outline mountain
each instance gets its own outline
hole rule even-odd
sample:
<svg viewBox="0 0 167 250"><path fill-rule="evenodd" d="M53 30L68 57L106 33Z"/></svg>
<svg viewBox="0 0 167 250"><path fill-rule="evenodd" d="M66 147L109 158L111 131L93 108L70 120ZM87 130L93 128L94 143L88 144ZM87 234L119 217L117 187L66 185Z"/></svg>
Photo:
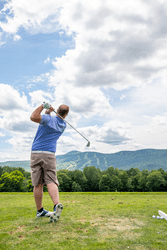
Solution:
<svg viewBox="0 0 167 250"><path fill-rule="evenodd" d="M109 154L105 154L94 152L86 152L72 151L64 155L59 156L55 157L57 158L58 168L63 168L71 170L78 169L82 170L86 166L93 166L98 167L102 170L104 170L111 166L115 168L127 170L133 167L134 168L139 168L139 170L147 169L149 170L162 168L167 171L167 150L145 149L142 150L132 151L123 151L115 153Z"/></svg>
<svg viewBox="0 0 167 250"><path fill-rule="evenodd" d="M16 167L21 167L25 169L25 171L30 172L31 171L30 166L30 161L7 161L5 162L0 162L0 166L3 167L3 166Z"/></svg>
<svg viewBox="0 0 167 250"><path fill-rule="evenodd" d="M123 151L115 153L107 154L100 153L94 152L86 152L72 151L63 155L56 156L57 162L57 170L62 169L74 170L77 169L82 170L86 166L95 166L97 169L98 167L102 170L104 170L111 166L115 168L127 170L131 168L139 168L140 171L144 169L150 170L162 168L167 172L167 149L161 149L160 150L154 149L142 149L144 150L130 151ZM21 167L25 169L26 171L30 171L30 161L9 161L5 162L0 162L0 166Z"/></svg>

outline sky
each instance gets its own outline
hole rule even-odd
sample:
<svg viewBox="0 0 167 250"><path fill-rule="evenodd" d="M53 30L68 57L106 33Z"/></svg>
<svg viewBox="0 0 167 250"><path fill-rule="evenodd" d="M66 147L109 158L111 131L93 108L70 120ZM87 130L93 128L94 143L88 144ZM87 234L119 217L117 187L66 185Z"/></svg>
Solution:
<svg viewBox="0 0 167 250"><path fill-rule="evenodd" d="M90 141L90 148L86 147L87 141L68 126L58 142L56 155L64 154L73 150L107 153L113 153L126 150L136 150L148 148L161 149L167 149L167 27L166 23L167 17L167 0L121 0L117 1L111 0L28 0L0 0L0 161L19 160L29 160L33 141L38 125L29 120L32 112L45 101L49 103L56 109L62 104L68 105L70 110L67 120L71 124Z"/></svg>

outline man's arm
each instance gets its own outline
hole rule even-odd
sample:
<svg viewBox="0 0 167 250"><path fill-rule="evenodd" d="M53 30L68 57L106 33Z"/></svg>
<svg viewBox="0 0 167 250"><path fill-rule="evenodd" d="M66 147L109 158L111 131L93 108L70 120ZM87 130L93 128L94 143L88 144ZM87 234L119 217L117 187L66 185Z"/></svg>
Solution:
<svg viewBox="0 0 167 250"><path fill-rule="evenodd" d="M41 105L36 109L35 109L30 118L31 120L32 121L38 123L40 123L42 118L41 113L43 109L43 105Z"/></svg>
<svg viewBox="0 0 167 250"><path fill-rule="evenodd" d="M40 123L42 118L41 113L44 108L43 109L43 105L40 105L32 114L30 118L31 120L32 121L38 123ZM50 108L47 110L48 112L49 115L53 110L54 112L54 109L51 105Z"/></svg>

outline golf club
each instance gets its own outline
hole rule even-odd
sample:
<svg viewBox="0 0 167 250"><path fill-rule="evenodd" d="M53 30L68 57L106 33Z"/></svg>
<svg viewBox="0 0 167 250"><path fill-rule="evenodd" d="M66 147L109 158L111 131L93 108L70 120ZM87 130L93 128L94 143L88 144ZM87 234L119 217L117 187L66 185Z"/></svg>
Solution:
<svg viewBox="0 0 167 250"><path fill-rule="evenodd" d="M78 130L77 132L77 128L76 130L71 124L68 123L70 122L68 122L62 117L54 110L55 113L62 119L70 126L78 133L88 142L86 146L89 147L90 145L90 144L89 140L84 137Z"/></svg>

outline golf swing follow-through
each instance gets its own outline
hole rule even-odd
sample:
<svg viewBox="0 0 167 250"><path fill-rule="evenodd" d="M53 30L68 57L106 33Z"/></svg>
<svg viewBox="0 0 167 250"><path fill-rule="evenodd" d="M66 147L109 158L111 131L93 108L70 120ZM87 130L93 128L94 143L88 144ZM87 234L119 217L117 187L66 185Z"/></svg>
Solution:
<svg viewBox="0 0 167 250"><path fill-rule="evenodd" d="M90 147L90 142L80 133L71 125L65 120L65 118L69 111L69 107L66 105L60 105L56 112L52 106L48 103L44 103L35 109L30 118L34 122L39 123L39 125L32 145L31 154L31 161L30 165L31 169L31 176L32 184L34 187L33 191L37 210L36 216L37 218L44 217L50 217L50 222L56 222L59 218L63 209L63 204L59 202L59 192L58 188L59 184L57 177L56 164L55 152L56 152L57 141L64 131L66 127L66 123L69 125L77 132L86 140L88 141L87 146ZM48 192L53 202L54 207L52 213L44 209L42 204L43 192L43 186L46 185L48 189ZM44 108L46 111L44 115L40 115ZM57 116L51 116L50 113L55 112Z"/></svg>
<svg viewBox="0 0 167 250"><path fill-rule="evenodd" d="M53 113L54 112L61 118L70 126L78 133L86 140L88 141L86 142L88 142L86 146L89 147L90 146L90 142L78 131L77 132L77 128L76 130L71 124L68 123L70 122L68 122L59 115L58 115L56 111L54 109Z"/></svg>
<svg viewBox="0 0 167 250"><path fill-rule="evenodd" d="M84 137L86 136L84 136L76 129L67 121L62 117L54 110L52 111L54 112L62 119L70 126L78 133L88 142L86 146L89 147L90 145L90 141L89 140ZM48 107L49 110L50 105L49 107L49 103L47 107ZM46 102L42 103L45 104L45 103Z"/></svg>

